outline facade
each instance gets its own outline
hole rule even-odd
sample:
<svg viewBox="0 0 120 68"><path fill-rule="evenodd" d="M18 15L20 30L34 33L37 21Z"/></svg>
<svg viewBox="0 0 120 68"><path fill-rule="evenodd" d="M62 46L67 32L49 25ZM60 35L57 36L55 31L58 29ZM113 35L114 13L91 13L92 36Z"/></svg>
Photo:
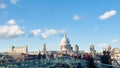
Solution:
<svg viewBox="0 0 120 68"><path fill-rule="evenodd" d="M12 53L27 53L28 51L28 47L27 46L19 47L14 46L10 46L9 48L9 52Z"/></svg>
<svg viewBox="0 0 120 68"><path fill-rule="evenodd" d="M91 45L90 46L90 52L94 58L96 57L95 52L96 54L96 51L93 44Z"/></svg>
<svg viewBox="0 0 120 68"><path fill-rule="evenodd" d="M42 51L45 52L46 50L46 44L44 42L43 49Z"/></svg>
<svg viewBox="0 0 120 68"><path fill-rule="evenodd" d="M42 54L47 54L46 46L45 42L43 46Z"/></svg>
<svg viewBox="0 0 120 68"><path fill-rule="evenodd" d="M74 51L77 52L79 52L79 46L77 45L74 46Z"/></svg>
<svg viewBox="0 0 120 68"><path fill-rule="evenodd" d="M90 46L90 52L95 52L95 49L93 44L91 45Z"/></svg>
<svg viewBox="0 0 120 68"><path fill-rule="evenodd" d="M112 53L112 55L115 59L119 59L120 61L120 49L118 48L113 48Z"/></svg>
<svg viewBox="0 0 120 68"><path fill-rule="evenodd" d="M111 58L117 60L117 61L120 65L120 49L118 48L113 48L111 52Z"/></svg>
<svg viewBox="0 0 120 68"><path fill-rule="evenodd" d="M60 46L60 52L64 53L65 55L66 53L69 54L72 49L71 46L70 42L66 35L66 33L64 33L64 37L61 39Z"/></svg>

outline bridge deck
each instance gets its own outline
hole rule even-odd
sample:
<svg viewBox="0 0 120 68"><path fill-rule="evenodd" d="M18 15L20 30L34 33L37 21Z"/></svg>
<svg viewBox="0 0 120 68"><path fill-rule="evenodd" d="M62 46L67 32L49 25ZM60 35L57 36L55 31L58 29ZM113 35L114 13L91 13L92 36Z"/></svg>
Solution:
<svg viewBox="0 0 120 68"><path fill-rule="evenodd" d="M88 62L84 60L80 60L68 59L61 59L59 60L53 59L49 60L45 59L38 60L40 59L37 59L33 60L29 60L22 62L14 62L8 63L0 64L0 68L48 68L53 67L58 65L59 68L60 64L65 64L70 66L73 65L78 65L76 64L80 62L82 67L84 68L88 68L87 62L88 64ZM103 64L99 63L95 63L96 67L99 68L103 68L104 67L105 68L110 67L115 68L119 68L116 66Z"/></svg>

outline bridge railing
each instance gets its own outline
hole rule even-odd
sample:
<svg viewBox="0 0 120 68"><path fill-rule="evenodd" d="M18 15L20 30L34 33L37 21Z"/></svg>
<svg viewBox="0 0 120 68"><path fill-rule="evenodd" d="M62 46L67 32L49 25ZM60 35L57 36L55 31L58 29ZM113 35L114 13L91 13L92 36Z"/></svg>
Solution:
<svg viewBox="0 0 120 68"><path fill-rule="evenodd" d="M40 67L38 66L44 67L51 64L50 62L53 60L48 61L47 59L39 59L41 60L37 59L33 59L35 60L29 60L22 62L16 62L6 63L0 64L0 68L24 68L35 67L33 68L38 67Z"/></svg>
<svg viewBox="0 0 120 68"><path fill-rule="evenodd" d="M59 62L60 63L66 62L67 63L70 65L75 64L76 66L78 62L79 63L80 61L81 65L81 66L86 67L88 67L88 61L84 60L82 60L76 59L78 60L73 59L69 59L59 60L59 61L55 59L48 60L46 59L37 59L33 60L29 60L22 62L14 62L8 63L0 64L0 68L27 68L31 67L35 68L40 67L44 67L45 68L46 66L50 66L51 65ZM97 68L109 68L107 67L111 68L109 67L114 68L120 68L118 65L113 65L103 64L99 62L96 62L94 63Z"/></svg>
<svg viewBox="0 0 120 68"><path fill-rule="evenodd" d="M112 65L108 64L106 64L100 63L100 59L95 59L95 65L100 68L101 68L105 67L103 68L107 67L114 68L120 68L120 65L117 60L113 59L112 60ZM103 66L104 67L102 67L102 66Z"/></svg>
<svg viewBox="0 0 120 68"><path fill-rule="evenodd" d="M113 65L106 64L100 63L95 63L95 66L98 68L120 68L120 67Z"/></svg>

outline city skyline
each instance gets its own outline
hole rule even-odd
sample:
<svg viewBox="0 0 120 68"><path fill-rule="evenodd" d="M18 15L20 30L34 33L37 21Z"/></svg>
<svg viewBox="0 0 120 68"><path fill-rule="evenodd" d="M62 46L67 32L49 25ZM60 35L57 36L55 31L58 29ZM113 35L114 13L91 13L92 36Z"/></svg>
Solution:
<svg viewBox="0 0 120 68"><path fill-rule="evenodd" d="M37 51L42 50L42 48L45 41L47 50L59 50L60 42L63 36L63 33L66 32L67 36L67 37L70 41L72 47L76 44L78 45L80 50L83 50L88 51L91 44L93 44L94 45L96 50L100 50L103 48L102 47L110 45L112 48L116 47L120 48L120 26L119 28L120 22L120 17L119 0L114 1L114 0L109 1L93 0L95 1L81 0L74 0L76 1L69 0L71 1L63 0L58 1L54 0L49 1L47 0L35 0L37 1L31 0L0 0L0 52L8 51L9 50L9 46L22 46L27 45L29 51Z"/></svg>

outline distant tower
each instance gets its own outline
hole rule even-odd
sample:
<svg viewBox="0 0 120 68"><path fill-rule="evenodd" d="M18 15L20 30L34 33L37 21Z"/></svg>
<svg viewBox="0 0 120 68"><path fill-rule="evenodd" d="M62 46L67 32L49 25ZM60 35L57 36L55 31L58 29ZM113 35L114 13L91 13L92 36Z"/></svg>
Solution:
<svg viewBox="0 0 120 68"><path fill-rule="evenodd" d="M60 52L65 53L65 54L70 52L71 50L71 45L68 38L67 39L66 33L64 33L64 37L61 39L60 46Z"/></svg>
<svg viewBox="0 0 120 68"><path fill-rule="evenodd" d="M71 47L71 51L73 51L73 47Z"/></svg>
<svg viewBox="0 0 120 68"><path fill-rule="evenodd" d="M95 50L94 47L94 45L90 45L90 50L91 52Z"/></svg>
<svg viewBox="0 0 120 68"><path fill-rule="evenodd" d="M44 51L42 52L46 51L46 44L44 42L43 49L42 51Z"/></svg>
<svg viewBox="0 0 120 68"><path fill-rule="evenodd" d="M93 57L95 57L95 54L96 50L94 49L94 45L92 45L94 44L90 45L90 51Z"/></svg>
<svg viewBox="0 0 120 68"><path fill-rule="evenodd" d="M44 43L42 52L43 54L47 54L46 48L46 44Z"/></svg>
<svg viewBox="0 0 120 68"><path fill-rule="evenodd" d="M74 51L77 52L79 51L79 46L77 45L74 46Z"/></svg>

